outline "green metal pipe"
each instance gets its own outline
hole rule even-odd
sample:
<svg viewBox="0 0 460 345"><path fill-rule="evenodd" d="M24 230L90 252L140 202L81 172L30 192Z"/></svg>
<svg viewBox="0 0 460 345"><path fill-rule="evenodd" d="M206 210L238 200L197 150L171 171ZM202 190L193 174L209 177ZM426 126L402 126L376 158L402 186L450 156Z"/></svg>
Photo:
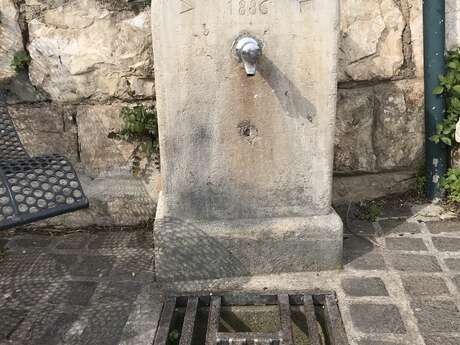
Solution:
<svg viewBox="0 0 460 345"><path fill-rule="evenodd" d="M439 83L438 76L445 73L445 0L423 0L424 48L424 74L426 142L425 153L426 151L426 158L427 196L430 200L444 197L444 193L440 185L440 178L445 175L448 163L448 154L446 145L442 143L435 144L429 138L436 133L436 125L443 120L445 115L445 101L443 96L433 95L433 90Z"/></svg>

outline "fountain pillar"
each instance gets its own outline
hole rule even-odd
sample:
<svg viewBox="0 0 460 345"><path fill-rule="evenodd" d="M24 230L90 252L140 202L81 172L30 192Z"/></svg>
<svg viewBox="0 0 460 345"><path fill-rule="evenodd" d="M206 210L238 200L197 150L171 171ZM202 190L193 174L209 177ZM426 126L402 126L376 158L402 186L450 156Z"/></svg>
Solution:
<svg viewBox="0 0 460 345"><path fill-rule="evenodd" d="M338 0L153 0L152 7L157 104L160 137L162 186L154 230L155 240L156 270L160 280L184 280L288 272L337 269L341 265L342 247L342 222L331 207L334 130L336 103L336 78L338 23Z"/></svg>

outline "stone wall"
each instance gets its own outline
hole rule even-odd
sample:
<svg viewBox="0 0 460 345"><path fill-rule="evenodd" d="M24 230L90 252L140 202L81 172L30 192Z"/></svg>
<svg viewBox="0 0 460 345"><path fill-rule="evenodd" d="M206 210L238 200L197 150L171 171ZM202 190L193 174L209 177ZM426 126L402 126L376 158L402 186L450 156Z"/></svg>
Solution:
<svg viewBox="0 0 460 345"><path fill-rule="evenodd" d="M138 103L152 103L154 99L154 68L149 17L150 9L144 0L0 0L0 88L7 91L6 101L25 144L32 153L59 152L66 154L74 161L89 185L90 197L100 198L101 186L115 186L113 195L97 201L98 209L93 209L88 221L132 223L153 216L158 187L158 173L149 160L144 176L134 177L130 174L130 159L134 145L109 138L109 133L121 127L118 114L121 107ZM416 166L423 154L423 108L421 0L341 0L341 35L335 168L336 174L334 192L336 200L371 198L395 192L405 191L413 185ZM10 65L15 52L26 48L32 58L28 72L16 73ZM119 211L130 206L132 218L121 219Z"/></svg>

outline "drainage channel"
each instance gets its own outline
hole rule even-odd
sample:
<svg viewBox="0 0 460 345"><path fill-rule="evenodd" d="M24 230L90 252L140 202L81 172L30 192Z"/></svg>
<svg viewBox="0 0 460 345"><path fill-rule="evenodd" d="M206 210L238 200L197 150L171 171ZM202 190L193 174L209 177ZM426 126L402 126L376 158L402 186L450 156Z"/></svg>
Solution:
<svg viewBox="0 0 460 345"><path fill-rule="evenodd" d="M252 293L240 294L199 294L183 296L170 296L166 297L154 341L154 345L330 345L348 345L336 299L336 294L331 292L321 293L297 293L257 294Z"/></svg>

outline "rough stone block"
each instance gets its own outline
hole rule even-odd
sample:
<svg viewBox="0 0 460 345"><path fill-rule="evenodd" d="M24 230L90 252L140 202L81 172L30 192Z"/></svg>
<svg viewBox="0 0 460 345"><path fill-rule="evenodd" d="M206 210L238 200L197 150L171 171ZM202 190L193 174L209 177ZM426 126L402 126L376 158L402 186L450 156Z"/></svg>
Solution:
<svg viewBox="0 0 460 345"><path fill-rule="evenodd" d="M421 272L440 272L441 269L435 257L430 255L400 254L392 254L388 256L392 266L397 270L400 271L412 272L416 271Z"/></svg>
<svg viewBox="0 0 460 345"><path fill-rule="evenodd" d="M354 327L361 332L368 333L389 333L402 334L406 333L406 329L402 320L399 310L396 305L388 304L389 305L366 304L352 304L350 307L351 316Z"/></svg>
<svg viewBox="0 0 460 345"><path fill-rule="evenodd" d="M384 283L380 278L347 278L342 280L342 287L347 295L355 297L374 296L389 296Z"/></svg>
<svg viewBox="0 0 460 345"><path fill-rule="evenodd" d="M422 333L447 332L460 332L460 313L455 303L446 301L422 301L420 302L412 303L411 305L418 323L418 327Z"/></svg>
<svg viewBox="0 0 460 345"><path fill-rule="evenodd" d="M28 311L24 310L7 309L3 308L0 311L0 323L3 327L0 327L0 339L6 339L7 336L11 336L16 328L18 327L27 315Z"/></svg>
<svg viewBox="0 0 460 345"><path fill-rule="evenodd" d="M432 296L434 297L440 295L448 295L449 291L446 284L443 279L439 277L419 276L411 276L402 278L403 284L405 289L408 294L414 297Z"/></svg>
<svg viewBox="0 0 460 345"><path fill-rule="evenodd" d="M97 286L97 282L73 281L69 281L60 284L56 289L50 298L48 303L55 304L68 304L76 306L88 306Z"/></svg>
<svg viewBox="0 0 460 345"><path fill-rule="evenodd" d="M390 0L361 0L355 1L347 0L341 2L341 26L342 38L339 59L340 63L339 74L340 81L354 80L389 79L399 74L404 62L403 43L403 32L406 26L405 19L401 10L396 3Z"/></svg>
<svg viewBox="0 0 460 345"><path fill-rule="evenodd" d="M32 155L37 155L54 153L58 153L64 155L74 162L78 162L78 143L74 107L70 106L60 106L52 104L45 103L34 105L19 105L9 106L8 108L22 142L27 150Z"/></svg>
<svg viewBox="0 0 460 345"><path fill-rule="evenodd" d="M0 23L0 86L6 80L15 76L16 72L11 65L15 53L24 49L22 35L18 20L19 12L13 0L4 0L0 2L0 13L3 15Z"/></svg>
<svg viewBox="0 0 460 345"><path fill-rule="evenodd" d="M46 91L54 101L75 102L90 99L94 101L103 101L111 99L129 99L138 98L143 99L154 96L153 63L149 11L145 9L137 13L127 10L118 10L112 11L104 7L101 1L88 0L86 1L75 1L58 5L42 3L37 14L33 14L34 6L26 6L27 14L30 18L28 27L30 44L27 46L33 61L30 66L30 79L34 85Z"/></svg>
<svg viewBox="0 0 460 345"><path fill-rule="evenodd" d="M422 238L385 238L385 248L388 250L393 250L414 251L426 251L428 250Z"/></svg>

